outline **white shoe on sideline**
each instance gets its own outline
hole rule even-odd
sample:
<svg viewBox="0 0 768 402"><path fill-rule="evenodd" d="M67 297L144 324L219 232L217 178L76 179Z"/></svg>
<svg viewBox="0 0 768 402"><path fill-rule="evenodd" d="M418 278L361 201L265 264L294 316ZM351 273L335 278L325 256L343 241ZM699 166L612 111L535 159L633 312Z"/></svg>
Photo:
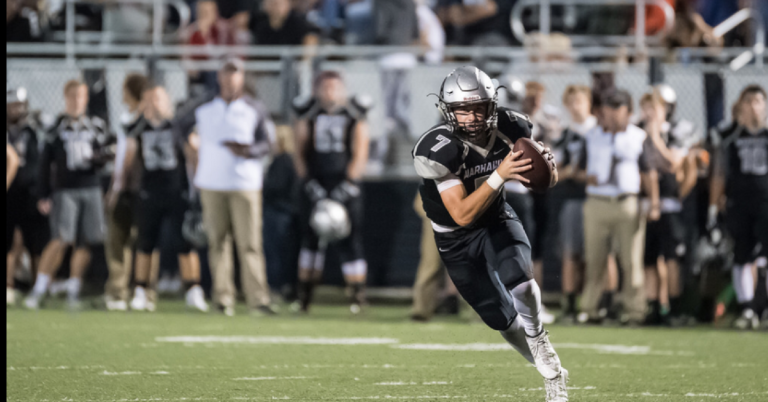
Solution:
<svg viewBox="0 0 768 402"><path fill-rule="evenodd" d="M188 290L185 297L187 306L195 309L202 312L208 312L209 308L208 304L205 301L204 293L202 289L199 285L195 285Z"/></svg>
<svg viewBox="0 0 768 402"><path fill-rule="evenodd" d="M134 311L144 311L148 310L148 304L146 293L143 287L137 286L135 289L134 296L130 303L130 308Z"/></svg>
<svg viewBox="0 0 768 402"><path fill-rule="evenodd" d="M109 311L127 311L128 309L128 304L126 301L113 299L111 297L107 297L106 302L105 300L106 309Z"/></svg>
<svg viewBox="0 0 768 402"><path fill-rule="evenodd" d="M736 329L743 330L753 330L759 328L759 319L756 313L752 309L748 308L743 310L742 314L734 321L733 325Z"/></svg>
<svg viewBox="0 0 768 402"><path fill-rule="evenodd" d="M24 301L24 307L31 310L38 310L40 307L40 301L41 297L38 296L33 294L30 294Z"/></svg>
<svg viewBox="0 0 768 402"><path fill-rule="evenodd" d="M559 375L552 379L544 379L546 394L546 402L568 402L567 386L568 378L568 372L565 368L561 368Z"/></svg>
<svg viewBox="0 0 768 402"><path fill-rule="evenodd" d="M7 306L14 306L16 303L16 298L15 289L13 288L7 288L7 296L6 301Z"/></svg>
<svg viewBox="0 0 768 402"><path fill-rule="evenodd" d="M535 337L525 337L534 358L536 368L545 379L554 379L561 373L561 364L558 356L548 338L548 333L545 329L542 333Z"/></svg>
<svg viewBox="0 0 768 402"><path fill-rule="evenodd" d="M555 315L551 314L542 304L539 314L539 319L541 323L547 325L552 324L554 323L556 319Z"/></svg>

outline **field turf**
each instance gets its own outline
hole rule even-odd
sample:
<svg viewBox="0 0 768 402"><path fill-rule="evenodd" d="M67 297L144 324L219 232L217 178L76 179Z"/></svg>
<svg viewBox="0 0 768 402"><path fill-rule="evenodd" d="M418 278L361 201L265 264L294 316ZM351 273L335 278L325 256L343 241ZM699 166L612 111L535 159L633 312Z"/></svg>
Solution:
<svg viewBox="0 0 768 402"><path fill-rule="evenodd" d="M536 370L505 345L499 334L465 318L440 319L427 324L408 323L406 307L372 307L363 316L351 317L344 306L316 306L310 316L291 315L284 307L279 317L255 318L240 309L235 317L187 312L179 301L163 301L156 313L110 313L95 310L71 313L56 305L38 312L7 309L7 401L314 401L355 401L378 400L422 401L544 401L543 382ZM702 327L690 329L635 329L592 327L566 327L554 325L548 328L564 365L571 372L571 401L768 401L768 332L743 333Z"/></svg>

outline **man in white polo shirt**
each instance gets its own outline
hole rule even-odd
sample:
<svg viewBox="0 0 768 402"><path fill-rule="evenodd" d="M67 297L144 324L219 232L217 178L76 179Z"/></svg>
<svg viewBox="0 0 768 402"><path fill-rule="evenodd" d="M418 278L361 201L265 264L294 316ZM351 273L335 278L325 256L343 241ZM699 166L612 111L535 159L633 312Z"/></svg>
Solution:
<svg viewBox="0 0 768 402"><path fill-rule="evenodd" d="M213 282L213 300L226 315L234 315L235 293L231 252L233 236L241 265L241 281L248 306L252 312L261 315L275 314L270 305L269 290L266 279L264 255L262 245L262 193L263 167L260 158L268 154L275 139L274 125L263 105L243 93L245 79L243 62L236 58L228 58L218 74L220 93L211 101L200 106L195 110L196 128L199 145L198 158L194 185L199 188L203 210L203 219L209 243L209 257Z"/></svg>
<svg viewBox="0 0 768 402"><path fill-rule="evenodd" d="M654 220L659 216L659 199L657 173L648 163L648 156L652 146L646 139L646 132L628 122L632 108L632 97L624 90L610 90L601 97L601 124L588 132L585 165L587 177L587 198L584 205L584 223L586 274L579 322L599 322L598 305L604 286L604 276L607 270L607 260L613 243L617 244L619 261L624 273L623 277L622 298L625 316L622 321L627 324L637 325L641 323L645 314L643 256L645 232L645 212L640 210L638 198L642 187L652 202L648 218Z"/></svg>

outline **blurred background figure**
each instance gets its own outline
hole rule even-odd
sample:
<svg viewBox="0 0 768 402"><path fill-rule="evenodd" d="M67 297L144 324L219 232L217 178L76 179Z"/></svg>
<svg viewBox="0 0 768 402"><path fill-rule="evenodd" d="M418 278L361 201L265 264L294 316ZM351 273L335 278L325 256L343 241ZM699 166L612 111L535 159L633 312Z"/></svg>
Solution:
<svg viewBox="0 0 768 402"><path fill-rule="evenodd" d="M39 192L37 206L41 213L50 216L52 238L43 251L34 288L25 301L25 308L37 309L48 288L51 279L59 269L67 248L75 246L70 263L70 278L67 282L67 303L69 308L80 309L79 297L83 275L90 263L91 252L89 247L103 244L105 223L103 213L103 203L99 180L98 168L114 157L114 138L100 118L87 115L88 87L81 81L71 80L64 86L65 111L58 119L52 130L48 133L40 160Z"/></svg>
<svg viewBox="0 0 768 402"><path fill-rule="evenodd" d="M622 299L624 312L623 322L630 325L641 325L645 315L643 291L644 282L642 259L645 235L645 217L639 206L639 195L643 189L651 200L651 207L647 213L650 220L657 220L660 212L657 175L648 162L649 146L645 132L628 122L632 107L632 97L624 90L609 90L601 99L600 126L587 134L587 156L586 160L587 196L584 206L584 231L586 270L581 309L578 319L581 323L602 321L598 313L599 300L604 286L609 254L614 240L618 245L618 260L623 273Z"/></svg>
<svg viewBox="0 0 768 402"><path fill-rule="evenodd" d="M362 241L363 207L362 193L359 183L368 160L369 140L366 112L370 106L357 97L348 98L344 82L340 74L334 71L326 71L319 74L314 81L314 97L296 108L300 117L296 123L296 143L295 164L297 173L302 182L300 205L302 220L302 246L299 256L298 310L307 313L312 299L314 287L320 282L325 264L326 243L309 223L318 202L329 198L343 205L347 212L351 226L350 234L338 242L343 274L351 295L351 312L358 313L366 304L364 289L367 276L367 263L364 258Z"/></svg>
<svg viewBox="0 0 768 402"><path fill-rule="evenodd" d="M254 315L270 315L276 313L270 304L262 239L262 202L263 168L260 158L270 154L275 138L274 125L262 104L244 93L245 75L243 61L237 58L231 57L226 59L218 74L219 94L215 99L198 107L195 112L196 130L188 142L198 147L194 184L200 191L204 223L208 237L209 257L213 281L213 299L218 310L229 316L233 316L236 292L233 280L232 241L236 243L241 269L242 285L248 307Z"/></svg>
<svg viewBox="0 0 768 402"><path fill-rule="evenodd" d="M715 167L711 183L710 204L708 214L708 227L716 226L718 213L724 213L726 226L734 241L734 264L732 270L733 285L741 314L734 322L734 326L739 329L756 329L759 324L759 312L754 304L756 283L756 269L765 269L768 252L768 203L768 129L766 129L766 90L758 85L749 85L741 92L738 102L740 124L734 132L719 145L714 163Z"/></svg>
<svg viewBox="0 0 768 402"><path fill-rule="evenodd" d="M14 247L14 233L18 229L23 240L23 247L29 252L32 272L36 273L42 251L50 238L50 234L47 220L36 208L36 190L38 183L38 165L40 157L40 144L39 133L42 129L29 115L29 106L26 89L21 87L7 89L7 116L7 171L6 220L7 304L15 304L14 276L17 263L22 257L19 249Z"/></svg>
<svg viewBox="0 0 768 402"><path fill-rule="evenodd" d="M155 311L156 305L147 298L146 290L150 282L156 282L157 271L152 272L152 254L159 249L161 230L164 223L168 223L171 248L178 255L179 267L185 291L186 306L205 312L209 310L200 284L200 265L197 253L182 234L182 224L191 199L191 189L188 173L189 169L185 160L183 140L172 124L173 112L170 100L164 88L156 85L147 85L142 94L142 115L128 127L124 171L130 171L137 163L141 168L141 178L139 186L137 247L134 296L130 304L133 311Z"/></svg>
<svg viewBox="0 0 768 402"><path fill-rule="evenodd" d="M261 10L256 11L250 16L249 28L252 38L252 43L259 45L296 45L313 46L318 44L319 40L317 29L310 24L304 16L292 9L290 0L263 0Z"/></svg>
<svg viewBox="0 0 768 402"><path fill-rule="evenodd" d="M126 311L128 307L129 287L133 263L133 247L136 237L131 233L135 225L139 196L140 170L134 168L126 170L125 162L128 130L141 116L141 100L143 92L148 85L148 79L140 74L128 74L123 83L123 104L127 109L123 114L121 120L121 129L117 134L116 154L111 185L107 195L107 208L106 212L107 232L105 251L109 273L105 287L105 308L110 311ZM156 256L155 263L159 263L159 256Z"/></svg>
<svg viewBox="0 0 768 402"><path fill-rule="evenodd" d="M551 217L558 222L559 244L562 255L563 322L575 323L577 311L576 297L583 274L584 264L584 238L583 207L585 197L586 178L580 168L586 155L586 134L597 126L597 118L591 114L592 99L591 89L587 86L569 85L563 94L562 102L570 117L571 122L564 131L561 139L554 147L556 158L560 154L558 165L559 182L551 191L551 196L563 200L559 215Z"/></svg>

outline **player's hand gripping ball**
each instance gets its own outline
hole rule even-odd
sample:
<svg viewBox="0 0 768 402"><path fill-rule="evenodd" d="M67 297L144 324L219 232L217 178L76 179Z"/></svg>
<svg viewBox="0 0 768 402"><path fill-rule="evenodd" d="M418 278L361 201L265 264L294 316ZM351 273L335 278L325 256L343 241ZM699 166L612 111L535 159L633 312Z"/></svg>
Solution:
<svg viewBox="0 0 768 402"><path fill-rule="evenodd" d="M541 144L534 141L528 138L521 138L514 143L513 152L524 151L520 159L530 159L532 168L519 174L530 181L528 183L522 183L533 192L542 193L556 184L556 166L553 155Z"/></svg>

